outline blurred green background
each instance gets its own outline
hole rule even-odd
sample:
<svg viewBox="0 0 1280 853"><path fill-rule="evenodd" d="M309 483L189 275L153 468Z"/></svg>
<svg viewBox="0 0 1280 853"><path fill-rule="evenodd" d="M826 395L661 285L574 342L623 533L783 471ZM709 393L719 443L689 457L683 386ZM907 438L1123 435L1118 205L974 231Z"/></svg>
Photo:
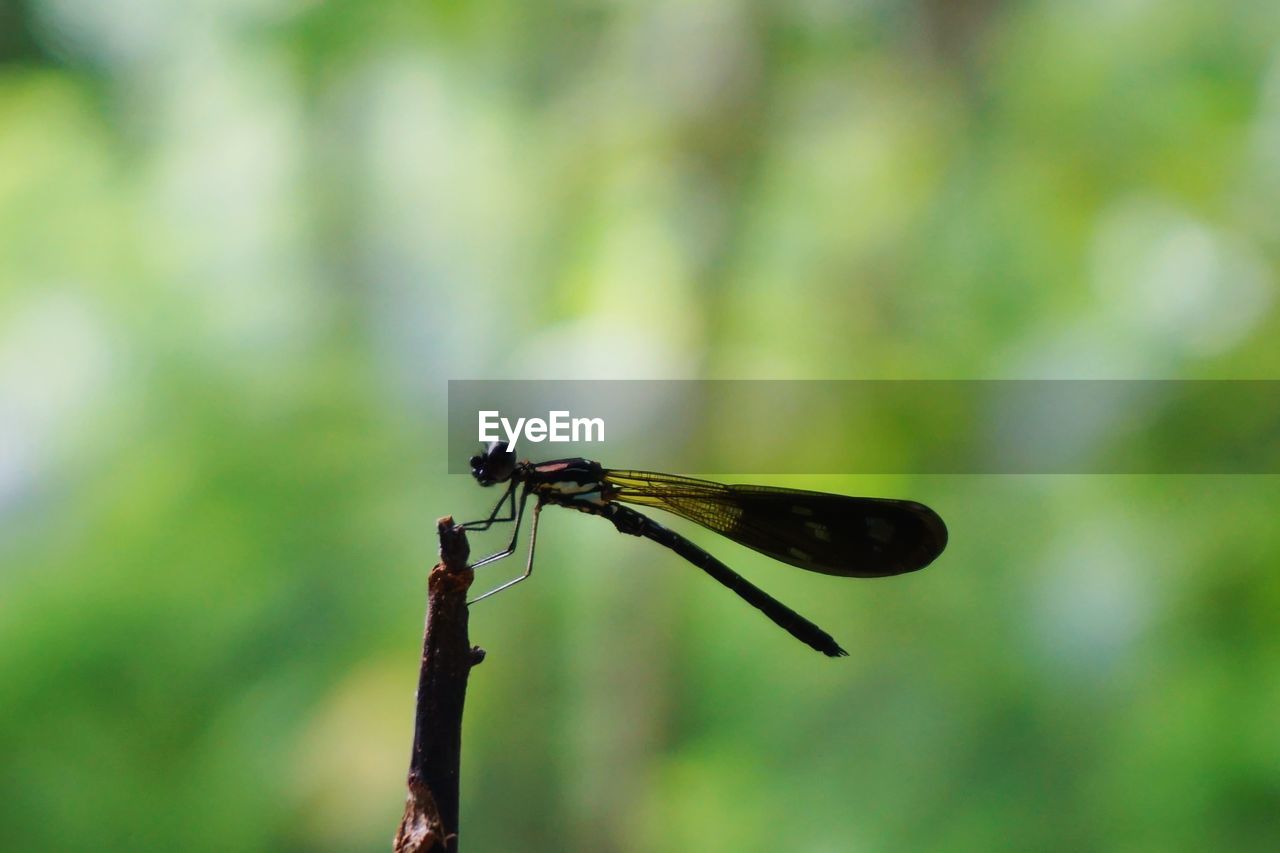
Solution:
<svg viewBox="0 0 1280 853"><path fill-rule="evenodd" d="M495 496L443 471L445 381L450 378L739 378L1274 377L1280 364L1275 293L1280 236L1280 10L1274 2L884 2L418 3L344 0L0 1L0 849L385 851L402 810L425 587L437 516L480 517ZM834 634L853 655L833 662L796 643L674 556L586 516L547 514L536 579L475 609L471 636L490 652L468 692L462 788L464 849L482 851L1272 850L1280 839L1280 541L1274 477L782 477L777 484L921 499L949 520L953 544L932 569L892 581L858 583L794 572L722 540L714 552Z"/></svg>

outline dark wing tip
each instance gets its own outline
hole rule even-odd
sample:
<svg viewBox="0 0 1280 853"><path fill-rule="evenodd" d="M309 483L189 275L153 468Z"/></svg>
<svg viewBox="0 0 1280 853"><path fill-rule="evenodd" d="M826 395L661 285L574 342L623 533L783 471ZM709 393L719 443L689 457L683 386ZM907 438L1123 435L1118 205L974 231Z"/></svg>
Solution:
<svg viewBox="0 0 1280 853"><path fill-rule="evenodd" d="M933 510L921 504L921 513L925 526L929 533L929 540L930 544L924 565L928 565L944 551L949 541L949 531L943 519Z"/></svg>
<svg viewBox="0 0 1280 853"><path fill-rule="evenodd" d="M911 539L911 544L901 555L902 562L898 573L906 573L922 569L931 564L945 549L948 543L949 535L948 529L939 515L929 507L913 501L903 501L916 524Z"/></svg>

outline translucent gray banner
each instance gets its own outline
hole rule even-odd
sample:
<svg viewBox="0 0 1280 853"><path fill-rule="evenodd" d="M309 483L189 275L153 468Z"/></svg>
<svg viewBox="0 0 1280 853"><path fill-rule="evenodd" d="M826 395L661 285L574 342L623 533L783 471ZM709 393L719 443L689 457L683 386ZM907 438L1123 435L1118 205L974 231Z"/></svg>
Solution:
<svg viewBox="0 0 1280 853"><path fill-rule="evenodd" d="M533 381L454 380L449 382L449 472L462 474L479 446L480 412L490 412L491 435L506 437L508 427L522 426L515 450L521 458L540 460L584 455L611 467L696 474L1280 474L1280 380L1143 380L807 381L703 380ZM574 420L578 422L578 441L550 441L553 431L572 439ZM602 441L595 427L597 419L603 426Z"/></svg>

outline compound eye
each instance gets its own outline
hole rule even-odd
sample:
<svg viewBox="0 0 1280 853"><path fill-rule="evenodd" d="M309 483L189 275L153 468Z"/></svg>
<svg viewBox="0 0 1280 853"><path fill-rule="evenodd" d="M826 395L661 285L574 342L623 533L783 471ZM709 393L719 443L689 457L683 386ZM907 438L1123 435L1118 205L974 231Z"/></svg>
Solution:
<svg viewBox="0 0 1280 853"><path fill-rule="evenodd" d="M510 478L516 469L516 461L515 454L506 450L507 444L503 442L497 445L490 453L485 466L489 474L499 481L504 482Z"/></svg>
<svg viewBox="0 0 1280 853"><path fill-rule="evenodd" d="M480 468L484 461L484 457L478 454L472 456L470 459L469 464L472 469Z"/></svg>

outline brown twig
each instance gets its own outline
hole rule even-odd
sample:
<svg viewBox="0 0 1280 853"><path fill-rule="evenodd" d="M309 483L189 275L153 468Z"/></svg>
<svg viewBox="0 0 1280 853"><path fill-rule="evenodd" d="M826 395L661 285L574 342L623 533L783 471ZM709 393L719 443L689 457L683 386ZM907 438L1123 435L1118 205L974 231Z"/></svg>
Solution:
<svg viewBox="0 0 1280 853"><path fill-rule="evenodd" d="M427 614L417 698L414 738L408 778L408 796L403 816L394 841L394 853L455 853L458 849L459 803L459 777L462 715L469 670L484 658L484 651L469 644L466 597L474 575L467 564L470 549L464 532L449 516L438 520L441 561L429 575Z"/></svg>

